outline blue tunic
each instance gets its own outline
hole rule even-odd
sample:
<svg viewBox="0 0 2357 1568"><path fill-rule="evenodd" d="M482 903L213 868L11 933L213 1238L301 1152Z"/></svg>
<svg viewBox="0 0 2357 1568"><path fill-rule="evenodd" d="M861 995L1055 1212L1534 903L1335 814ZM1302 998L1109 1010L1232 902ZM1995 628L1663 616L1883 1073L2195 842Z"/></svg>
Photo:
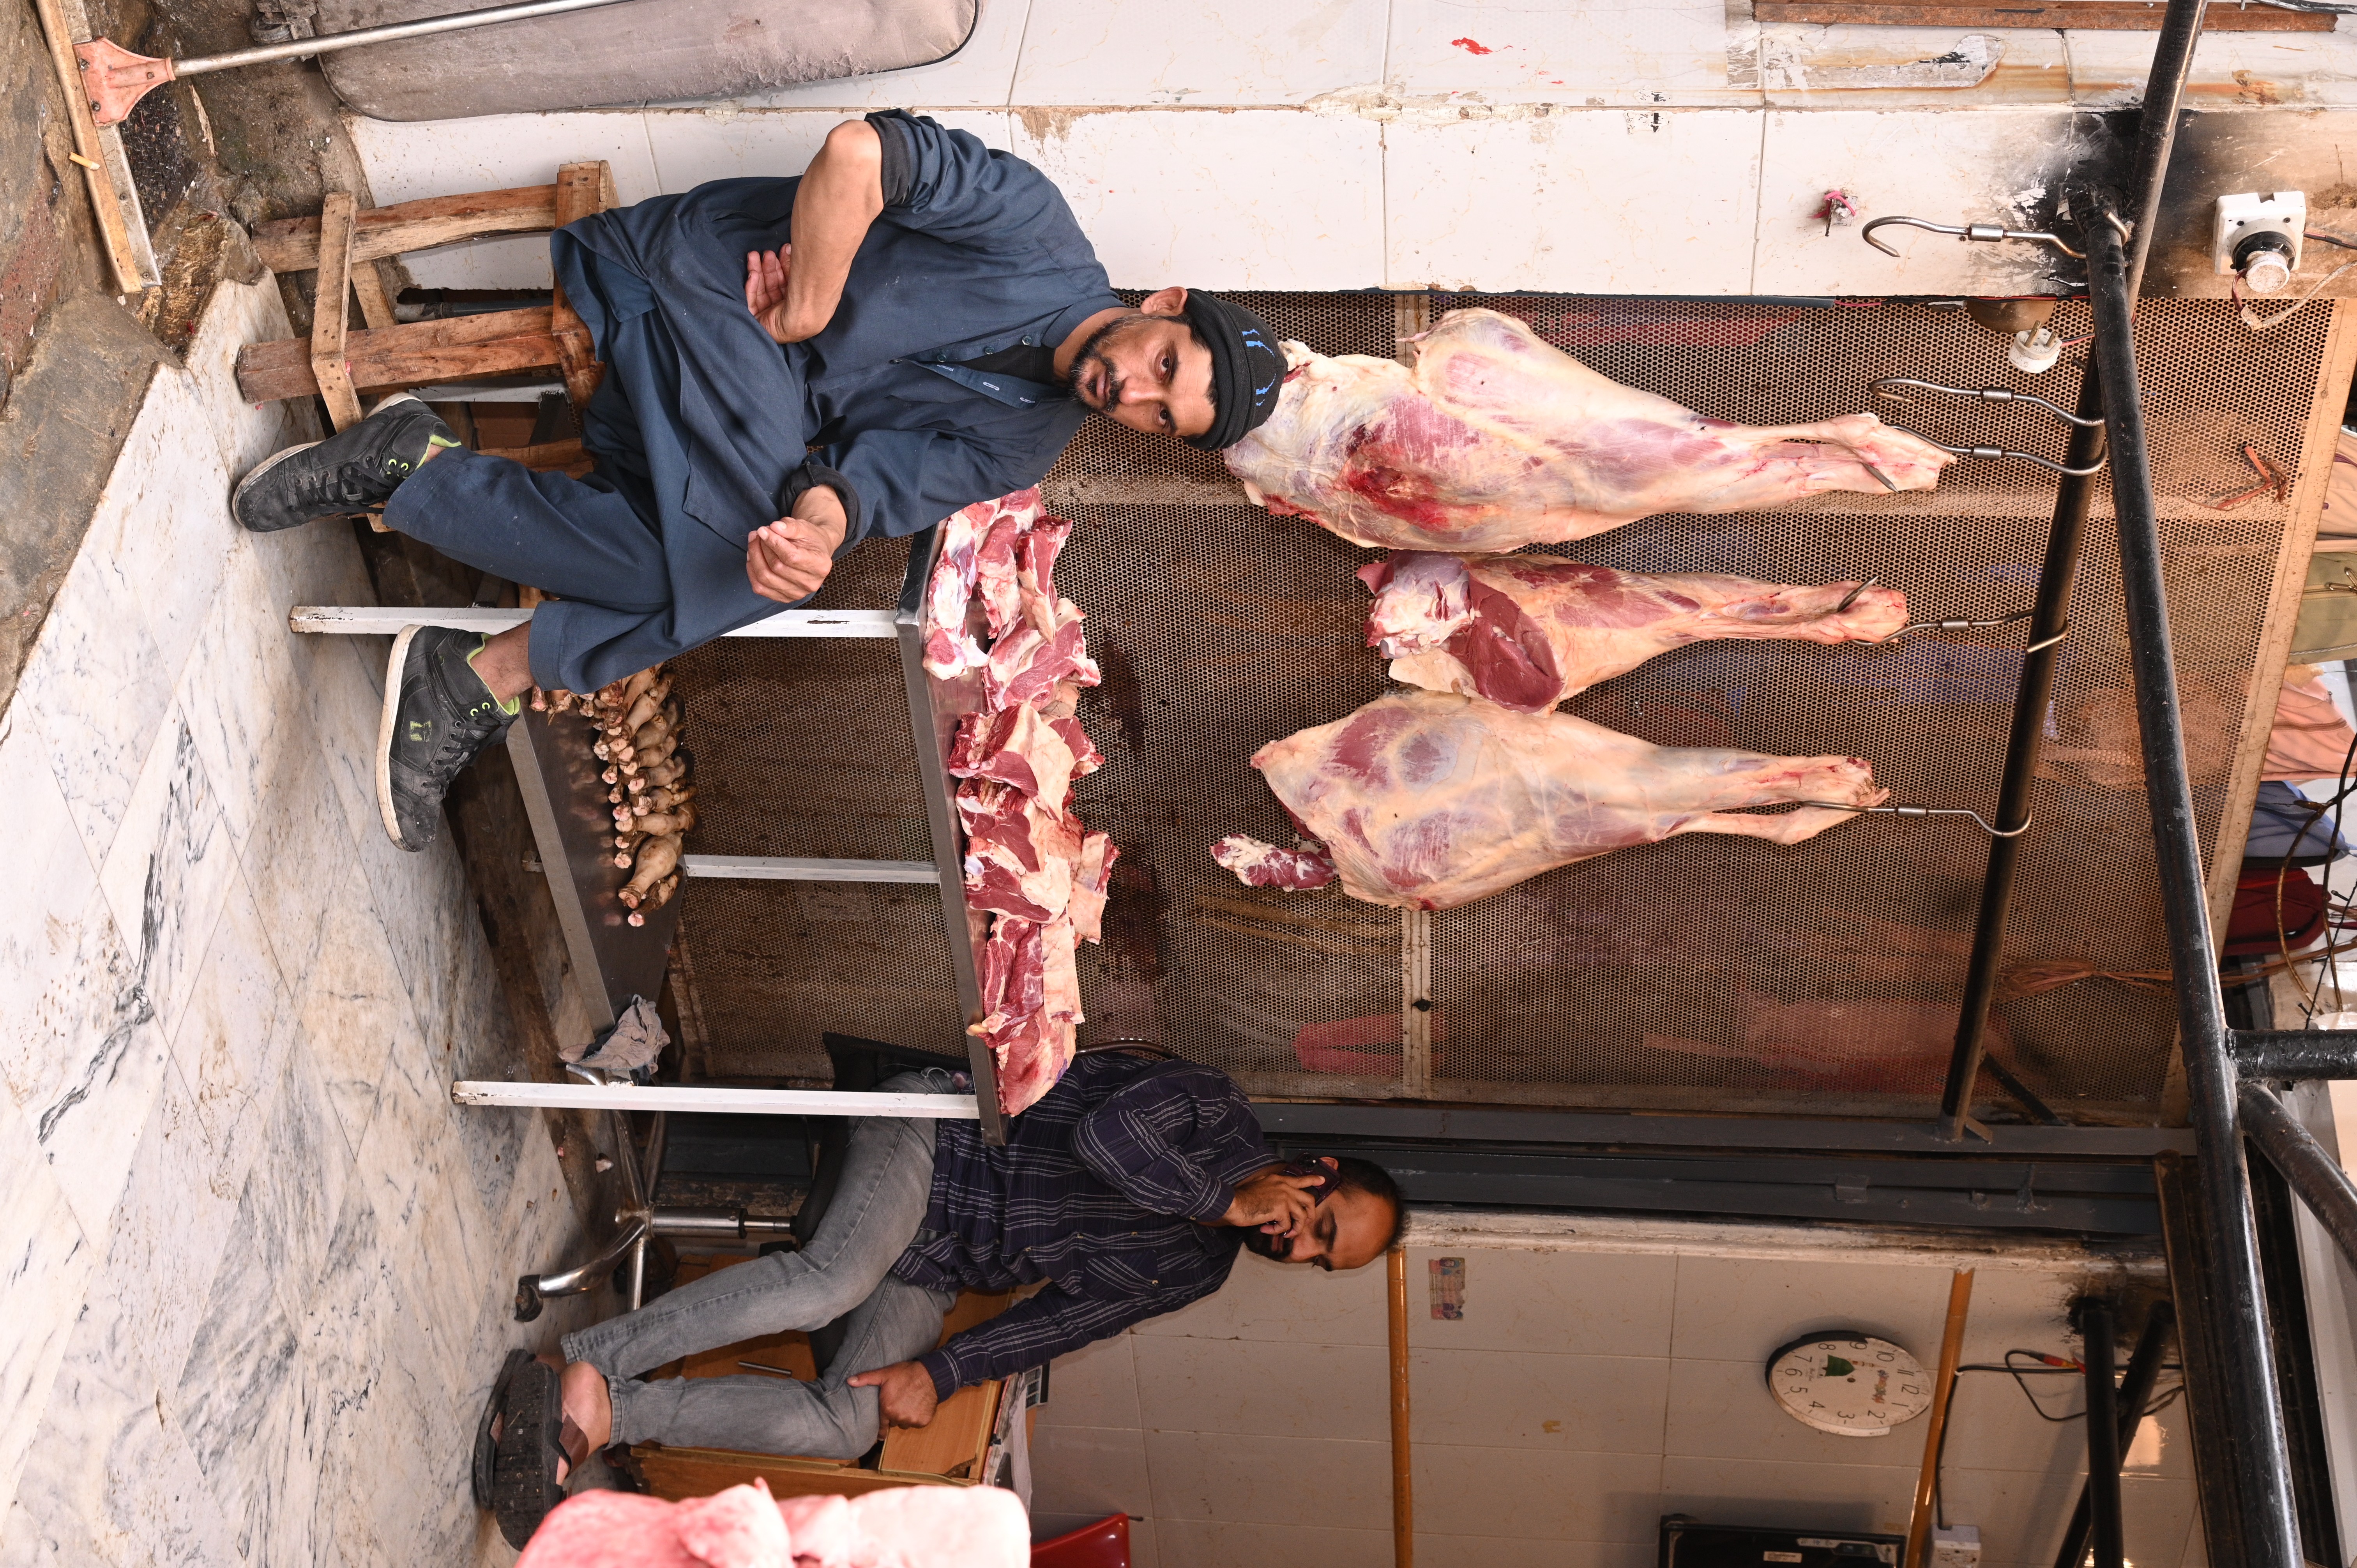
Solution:
<svg viewBox="0 0 2357 1568"><path fill-rule="evenodd" d="M886 142L887 204L856 252L834 317L813 339L780 348L744 306L746 254L788 245L797 178L733 178L589 217L551 236L555 276L588 327L608 375L584 414L584 437L597 471L583 482L468 454L445 453L396 491L385 521L468 563L562 596L535 614L531 663L540 685L588 691L778 610L752 591L744 569L748 534L779 518L813 478L836 486L854 521L845 542L918 532L961 507L1038 483L1088 413L1063 392L960 363L1018 345L1056 345L1091 314L1121 304L1061 196L1039 171L966 134L895 111L868 117Z"/></svg>

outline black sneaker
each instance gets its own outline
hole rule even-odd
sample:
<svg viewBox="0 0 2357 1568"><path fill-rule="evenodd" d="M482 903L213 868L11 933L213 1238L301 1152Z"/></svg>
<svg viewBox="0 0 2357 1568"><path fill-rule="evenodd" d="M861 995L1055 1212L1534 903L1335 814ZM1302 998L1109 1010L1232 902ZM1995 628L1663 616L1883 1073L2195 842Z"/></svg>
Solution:
<svg viewBox="0 0 2357 1568"><path fill-rule="evenodd" d="M238 521L252 532L274 532L325 517L347 515L380 507L425 458L430 446L459 446L448 426L414 396L404 393L385 399L368 417L320 442L290 447L275 454L247 474L232 492L231 510Z"/></svg>
<svg viewBox="0 0 2357 1568"><path fill-rule="evenodd" d="M503 732L521 706L504 710L467 660L488 641L481 633L420 625L404 629L397 638L388 664L376 771L377 789L383 825L397 846L414 852L425 850L438 836L443 799L455 777Z"/></svg>

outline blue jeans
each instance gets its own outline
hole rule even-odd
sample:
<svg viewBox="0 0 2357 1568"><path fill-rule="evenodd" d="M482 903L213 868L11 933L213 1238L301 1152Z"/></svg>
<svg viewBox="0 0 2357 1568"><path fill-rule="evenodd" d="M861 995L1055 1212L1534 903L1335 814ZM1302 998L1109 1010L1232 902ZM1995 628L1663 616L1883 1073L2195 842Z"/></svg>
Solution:
<svg viewBox="0 0 2357 1568"><path fill-rule="evenodd" d="M931 1119L861 1118L854 1127L840 1183L809 1246L720 1270L666 1294L644 1308L563 1337L565 1359L589 1363L607 1375L613 1411L612 1440L850 1459L872 1447L880 1430L877 1390L845 1386L851 1375L911 1359L933 1348L955 1294L909 1284L888 1273L918 1233L931 1197L935 1124ZM678 1358L765 1335L821 1327L850 1313L843 1347L813 1383L759 1375L640 1381L637 1376ZM930 1071L899 1075L878 1087L884 1092L953 1092L948 1073Z"/></svg>

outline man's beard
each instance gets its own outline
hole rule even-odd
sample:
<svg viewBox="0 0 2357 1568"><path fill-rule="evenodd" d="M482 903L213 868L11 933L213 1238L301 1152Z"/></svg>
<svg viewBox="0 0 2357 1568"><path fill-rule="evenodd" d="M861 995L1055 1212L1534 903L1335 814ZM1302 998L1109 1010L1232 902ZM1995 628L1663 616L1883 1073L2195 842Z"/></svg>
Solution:
<svg viewBox="0 0 2357 1568"><path fill-rule="evenodd" d="M1123 383L1103 355L1103 349L1135 325L1153 319L1139 313L1131 313L1103 324L1085 340L1074 357L1066 382L1084 404L1102 413L1119 405ZM1092 363L1104 369L1105 384L1103 403L1092 403L1087 396L1078 391Z"/></svg>
<svg viewBox="0 0 2357 1568"><path fill-rule="evenodd" d="M1293 1244L1291 1237L1265 1232L1255 1227L1244 1230L1243 1239L1244 1247L1259 1255L1279 1262L1287 1261Z"/></svg>

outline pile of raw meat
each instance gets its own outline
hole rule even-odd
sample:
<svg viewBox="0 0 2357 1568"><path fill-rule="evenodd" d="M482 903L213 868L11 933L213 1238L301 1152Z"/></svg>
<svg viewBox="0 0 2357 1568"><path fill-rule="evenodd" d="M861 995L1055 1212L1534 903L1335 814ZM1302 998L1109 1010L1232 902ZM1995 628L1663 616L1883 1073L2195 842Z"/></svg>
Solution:
<svg viewBox="0 0 2357 1568"><path fill-rule="evenodd" d="M1023 1568L1029 1560L1029 1525L1022 1504L1013 1492L992 1487L890 1487L857 1497L801 1496L772 1499L763 1479L703 1498L674 1501L596 1487L568 1498L549 1513L518 1560L519 1568Z"/></svg>
<svg viewBox="0 0 2357 1568"><path fill-rule="evenodd" d="M964 884L969 908L989 916L988 938L976 953L985 1016L970 1027L987 1039L995 1058L1000 1109L1014 1115L1044 1096L1072 1059L1081 1012L1076 944L1097 940L1115 850L1104 833L1088 832L1071 808L1071 785L1103 762L1074 714L1079 692L1101 678L1084 648L1082 610L1055 590L1051 571L1072 524L1044 514L1036 488L963 509L943 521L941 552L925 597L926 671L968 694L972 708L961 716L948 760L965 839Z"/></svg>
<svg viewBox="0 0 2357 1568"><path fill-rule="evenodd" d="M667 904L678 888L684 833L695 825L694 786L689 777L693 756L680 746L685 729L668 669L658 664L588 694L533 692L533 708L554 714L578 712L596 730L591 750L600 763L615 825L614 865L633 873L616 896L630 910L629 925L643 926L647 913Z"/></svg>
<svg viewBox="0 0 2357 1568"><path fill-rule="evenodd" d="M1454 311L1417 341L1415 367L1364 356L1322 357L1294 342L1284 345L1292 368L1273 416L1223 456L1255 500L1273 512L1305 516L1356 544L1405 549L1499 552L1582 538L1652 515L1769 510L1823 490L1893 491L1932 489L1953 456L1865 413L1805 425L1749 428L1702 416L1665 398L1618 384L1540 339L1523 322L1487 309Z"/></svg>
<svg viewBox="0 0 2357 1568"><path fill-rule="evenodd" d="M1406 691L1265 746L1253 757L1302 837L1293 849L1232 834L1213 846L1214 858L1250 886L1311 889L1337 880L1352 897L1410 908L1450 909L1556 867L1678 834L1712 832L1795 844L1886 799L1864 759L1657 746L1555 711L1564 700L1676 647L1708 639L1882 641L1908 623L1903 595L1859 583L1794 586L1720 575L1641 575L1544 554L1459 553L1583 537L1655 513L1769 508L1821 489L1930 489L1950 456L1865 413L1811 426L1747 430L1603 379L1504 315L1455 312L1421 340L1415 368L1360 357L1329 359L1286 344L1294 367L1273 418L1226 456L1269 510L1303 514L1354 542L1401 547L1357 574L1373 593L1367 636ZM1754 816L1747 809L1791 803L1799 811Z"/></svg>

